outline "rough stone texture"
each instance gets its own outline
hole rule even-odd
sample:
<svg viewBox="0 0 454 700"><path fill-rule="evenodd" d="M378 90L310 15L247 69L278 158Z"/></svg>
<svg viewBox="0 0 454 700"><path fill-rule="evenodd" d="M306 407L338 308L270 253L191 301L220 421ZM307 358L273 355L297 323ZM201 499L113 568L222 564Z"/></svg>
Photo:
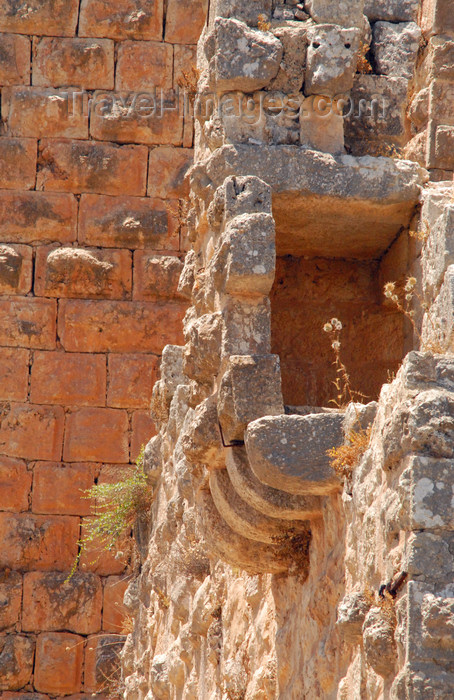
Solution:
<svg viewBox="0 0 454 700"><path fill-rule="evenodd" d="M417 24L413 22L394 24L386 22L376 22L373 29L373 36L372 49L377 69L379 74L397 77L412 78L419 46L421 31Z"/></svg>
<svg viewBox="0 0 454 700"><path fill-rule="evenodd" d="M383 20L389 22L417 22L417 17L419 4L419 0L365 0L364 7L365 14L370 21Z"/></svg>
<svg viewBox="0 0 454 700"><path fill-rule="evenodd" d="M334 24L320 24L310 29L308 33L307 66L305 85L305 94L316 94L334 96L349 91L352 87L357 58L357 52L359 48L359 31L352 28L344 29Z"/></svg>

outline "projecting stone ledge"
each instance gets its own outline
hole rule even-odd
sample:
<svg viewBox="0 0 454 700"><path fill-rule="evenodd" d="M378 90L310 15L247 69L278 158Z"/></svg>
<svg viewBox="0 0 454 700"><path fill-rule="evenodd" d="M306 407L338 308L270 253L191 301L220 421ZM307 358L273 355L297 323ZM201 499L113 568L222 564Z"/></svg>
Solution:
<svg viewBox="0 0 454 700"><path fill-rule="evenodd" d="M419 199L421 186L428 180L428 173L414 162L382 157L340 155L336 156L295 146L226 145L216 150L207 161L196 165L191 171L191 185L194 191L203 198L210 198L227 177L253 175L262 179L271 186L273 213L276 223L276 239L277 255L305 255L330 257L377 258L386 250L401 229L408 227L415 207Z"/></svg>
<svg viewBox="0 0 454 700"><path fill-rule="evenodd" d="M295 415L286 415L261 418L249 424L246 432L245 443L252 471L262 483L285 492L300 495L326 495L340 489L340 482L331 466L327 451L342 444L344 439L343 428L344 415L340 414L325 414L321 413L303 416Z"/></svg>

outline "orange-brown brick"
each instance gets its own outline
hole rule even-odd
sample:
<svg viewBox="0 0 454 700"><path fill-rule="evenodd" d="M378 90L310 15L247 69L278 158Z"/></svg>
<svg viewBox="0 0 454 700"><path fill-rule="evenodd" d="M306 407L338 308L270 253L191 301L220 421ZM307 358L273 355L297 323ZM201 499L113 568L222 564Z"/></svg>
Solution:
<svg viewBox="0 0 454 700"><path fill-rule="evenodd" d="M101 692L107 689L108 685L107 679L112 682L120 678L120 655L125 639L123 635L103 634L89 638L86 646L85 659L84 690L92 693Z"/></svg>
<svg viewBox="0 0 454 700"><path fill-rule="evenodd" d="M70 516L46 516L23 513L0 513L0 532L2 532L2 548L0 552L0 569L4 568L17 569L25 571L31 570L50 571L69 571L73 565L77 552L77 544L79 537L79 518Z"/></svg>
<svg viewBox="0 0 454 700"><path fill-rule="evenodd" d="M35 185L37 152L37 143L36 139L30 139L8 138L0 138L0 188L5 189L33 189Z"/></svg>
<svg viewBox="0 0 454 700"><path fill-rule="evenodd" d="M155 425L148 412L144 411L135 411L132 418L131 454L131 461L135 461L139 455L142 447L146 445L149 441L156 433Z"/></svg>
<svg viewBox="0 0 454 700"><path fill-rule="evenodd" d="M80 14L80 21L79 32L80 36L95 37L109 37L115 39L131 38L136 40L143 39L161 39L163 22L163 0L150 0L145 3L141 0L115 0L115 5L112 4L112 0L82 0Z"/></svg>
<svg viewBox="0 0 454 700"><path fill-rule="evenodd" d="M0 31L37 35L70 36L74 34L77 24L79 0L73 0L27 0L26 5L17 3L17 0L3 0L0 6Z"/></svg>
<svg viewBox="0 0 454 700"><path fill-rule="evenodd" d="M18 294L27 295L31 288L33 269L33 255L32 248L23 245L5 244L0 244L0 294Z"/></svg>
<svg viewBox="0 0 454 700"><path fill-rule="evenodd" d="M179 297L177 290L179 279L183 266L182 262L175 256L163 256L156 255L147 251L136 251L134 254L134 285L133 298L140 300L169 299L175 299Z"/></svg>
<svg viewBox="0 0 454 700"><path fill-rule="evenodd" d="M120 540L114 550L110 551L106 548L106 542L97 538L91 539L84 548L80 557L79 566L80 571L85 572L91 572L101 576L119 575L125 570L130 554L130 537L126 537L124 540ZM87 532L86 524L89 518L84 518L82 524L82 539L86 536ZM118 475L118 472L113 481L118 481L125 477L122 469Z"/></svg>
<svg viewBox="0 0 454 700"><path fill-rule="evenodd" d="M13 628L19 624L22 598L22 577L20 573L13 571L2 571L0 574L0 630L4 631L9 628Z"/></svg>
<svg viewBox="0 0 454 700"><path fill-rule="evenodd" d="M12 240L23 243L52 241L69 242L76 240L77 202L73 195L56 193L46 193L30 191L5 191L0 191L0 241L8 242ZM10 216L13 211L15 216Z"/></svg>
<svg viewBox="0 0 454 700"><path fill-rule="evenodd" d="M83 659L83 646L84 638L73 633L42 633L37 637L34 682L36 690L54 695L66 695L79 692L81 688Z"/></svg>
<svg viewBox="0 0 454 700"><path fill-rule="evenodd" d="M84 408L67 415L66 421L65 442L63 455L65 461L86 461L90 462L97 461L120 463L127 462L129 458L128 449L128 439L129 423L126 411L107 408Z"/></svg>
<svg viewBox="0 0 454 700"><path fill-rule="evenodd" d="M129 583L129 577L111 576L104 581L103 602L103 614L102 627L103 631L121 634L125 632L125 623L129 613L123 603L124 595Z"/></svg>
<svg viewBox="0 0 454 700"><path fill-rule="evenodd" d="M181 90L193 93L193 85L188 85L186 80L195 78L195 74L193 68L195 69L197 64L197 45L174 45L174 86L179 86ZM185 81L185 75L187 76Z"/></svg>
<svg viewBox="0 0 454 700"><path fill-rule="evenodd" d="M101 406L105 405L106 380L106 361L104 355L92 355L75 353L53 352L35 352L31 372L31 401L39 404L86 405Z"/></svg>
<svg viewBox="0 0 454 700"><path fill-rule="evenodd" d="M114 42L108 39L56 38L50 38L46 37L35 41L34 46L33 74L32 79L33 85L60 87L65 86L74 86L86 89L114 89Z"/></svg>
<svg viewBox="0 0 454 700"><path fill-rule="evenodd" d="M19 401L26 401L28 393L29 351L21 348L0 348L0 400Z"/></svg>
<svg viewBox="0 0 454 700"><path fill-rule="evenodd" d="M157 98L153 92L118 93L95 93L91 114L90 129L90 135L95 139L121 143L140 143L152 145L172 144L178 146L182 144L183 134L183 116L184 108L183 99L171 94L171 91L157 88Z"/></svg>
<svg viewBox="0 0 454 700"><path fill-rule="evenodd" d="M12 635L0 636L0 691L7 690L17 690L23 688L29 681L32 673L35 644L34 640L24 636L11 634Z"/></svg>
<svg viewBox="0 0 454 700"><path fill-rule="evenodd" d="M99 143L88 141L58 141L45 139L40 142L39 169L37 180L37 189L72 192L76 193L89 192L112 195L133 195L140 196L146 194L146 180L148 149L144 146L119 146L115 144Z"/></svg>
<svg viewBox="0 0 454 700"><path fill-rule="evenodd" d="M71 247L49 248L42 247L37 251L36 260L35 294L39 296L76 298L93 298L126 299L131 297L132 277L132 254L126 250L106 250L102 251Z"/></svg>
<svg viewBox="0 0 454 700"><path fill-rule="evenodd" d="M126 41L120 44L116 71L115 86L118 91L152 91L158 87L168 90L172 87L173 59L173 46L157 42Z"/></svg>
<svg viewBox="0 0 454 700"><path fill-rule="evenodd" d="M158 358L152 355L140 354L109 354L108 359L108 366L109 386L107 396L107 404L112 407L125 408L146 408L150 405L152 388L157 378Z"/></svg>
<svg viewBox="0 0 454 700"><path fill-rule="evenodd" d="M166 344L183 344L182 323L186 307L183 303L122 302L73 300L61 300L58 325L61 342L66 351L97 352L142 352L159 354Z"/></svg>
<svg viewBox="0 0 454 700"><path fill-rule="evenodd" d="M88 114L73 108L73 101L66 90L40 87L9 87L2 90L2 118L6 121L11 135L42 138L47 137L88 138Z"/></svg>
<svg viewBox="0 0 454 700"><path fill-rule="evenodd" d="M145 248L156 250L177 250L179 246L179 239L177 225L178 201L164 202L158 199L131 197L120 197L114 198L88 194L82 196L80 205L79 236L80 243L87 245L110 247Z"/></svg>
<svg viewBox="0 0 454 700"><path fill-rule="evenodd" d="M64 420L64 410L58 406L42 406L29 404L12 403L5 406L0 422L0 443L4 452L11 456L27 459L52 460L59 460L61 456Z"/></svg>
<svg viewBox="0 0 454 700"><path fill-rule="evenodd" d="M1 39L0 72L0 86L21 85L26 85L30 83L30 40L28 37L15 34L2 34Z"/></svg>
<svg viewBox="0 0 454 700"><path fill-rule="evenodd" d="M56 302L52 300L16 297L9 300L0 300L0 345L14 347L21 346L39 349L54 349L56 342Z"/></svg>
<svg viewBox="0 0 454 700"><path fill-rule="evenodd" d="M34 465L32 504L32 512L40 514L88 515L92 512L90 500L86 498L86 490L93 486L97 470L94 464L73 464L67 465L50 462L39 462Z"/></svg>
<svg viewBox="0 0 454 700"><path fill-rule="evenodd" d="M65 630L79 634L92 634L98 632L101 628L101 614L103 593L100 577L90 573L75 573L68 582L66 573L52 572L31 572L24 575L22 626L23 631L32 632Z"/></svg>
<svg viewBox="0 0 454 700"><path fill-rule="evenodd" d="M29 506L29 496L31 488L32 478L31 472L27 470L26 463L20 460L0 455L0 506L1 510L14 512L27 511Z"/></svg>
<svg viewBox="0 0 454 700"><path fill-rule="evenodd" d="M167 5L165 40L171 43L180 44L196 44L199 38L204 25L208 7L208 0L168 0Z"/></svg>
<svg viewBox="0 0 454 700"><path fill-rule="evenodd" d="M189 184L186 177L187 171L193 163L193 149L175 148L168 146L161 146L151 150L149 160L148 196L166 199L173 198L183 198L188 196L189 192Z"/></svg>

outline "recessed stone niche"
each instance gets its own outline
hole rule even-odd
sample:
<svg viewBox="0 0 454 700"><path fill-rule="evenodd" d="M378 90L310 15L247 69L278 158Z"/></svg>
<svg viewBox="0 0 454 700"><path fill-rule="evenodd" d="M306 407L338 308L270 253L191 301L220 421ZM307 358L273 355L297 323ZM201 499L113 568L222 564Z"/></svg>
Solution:
<svg viewBox="0 0 454 700"><path fill-rule="evenodd" d="M331 400L336 398L334 357L329 337L323 330L323 325L333 317L339 318L344 326L341 335L341 357L349 372L353 388L363 393L366 401L376 400L382 386L398 368L403 357L410 348L410 335L407 321L383 295L383 284L388 281L404 280L407 268L408 253L407 234L402 234L385 254L377 259L365 260L283 255L277 257L276 274L271 294L272 336L272 352L280 355L283 395L285 406L334 406Z"/></svg>

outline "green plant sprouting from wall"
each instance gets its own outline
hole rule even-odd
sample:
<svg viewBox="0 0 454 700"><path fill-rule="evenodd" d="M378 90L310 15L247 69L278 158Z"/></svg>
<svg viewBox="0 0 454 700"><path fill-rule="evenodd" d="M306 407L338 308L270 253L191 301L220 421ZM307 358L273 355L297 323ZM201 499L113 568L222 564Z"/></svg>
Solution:
<svg viewBox="0 0 454 700"><path fill-rule="evenodd" d="M132 471L126 478L110 483L97 483L84 492L86 498L92 501L93 515L84 521L84 533L78 543L79 551L67 580L71 579L78 567L83 553L94 548L102 552L113 551L118 548L120 541L129 534L139 517L148 516L153 498L153 489L148 482L147 476L144 470L144 445L141 450Z"/></svg>

